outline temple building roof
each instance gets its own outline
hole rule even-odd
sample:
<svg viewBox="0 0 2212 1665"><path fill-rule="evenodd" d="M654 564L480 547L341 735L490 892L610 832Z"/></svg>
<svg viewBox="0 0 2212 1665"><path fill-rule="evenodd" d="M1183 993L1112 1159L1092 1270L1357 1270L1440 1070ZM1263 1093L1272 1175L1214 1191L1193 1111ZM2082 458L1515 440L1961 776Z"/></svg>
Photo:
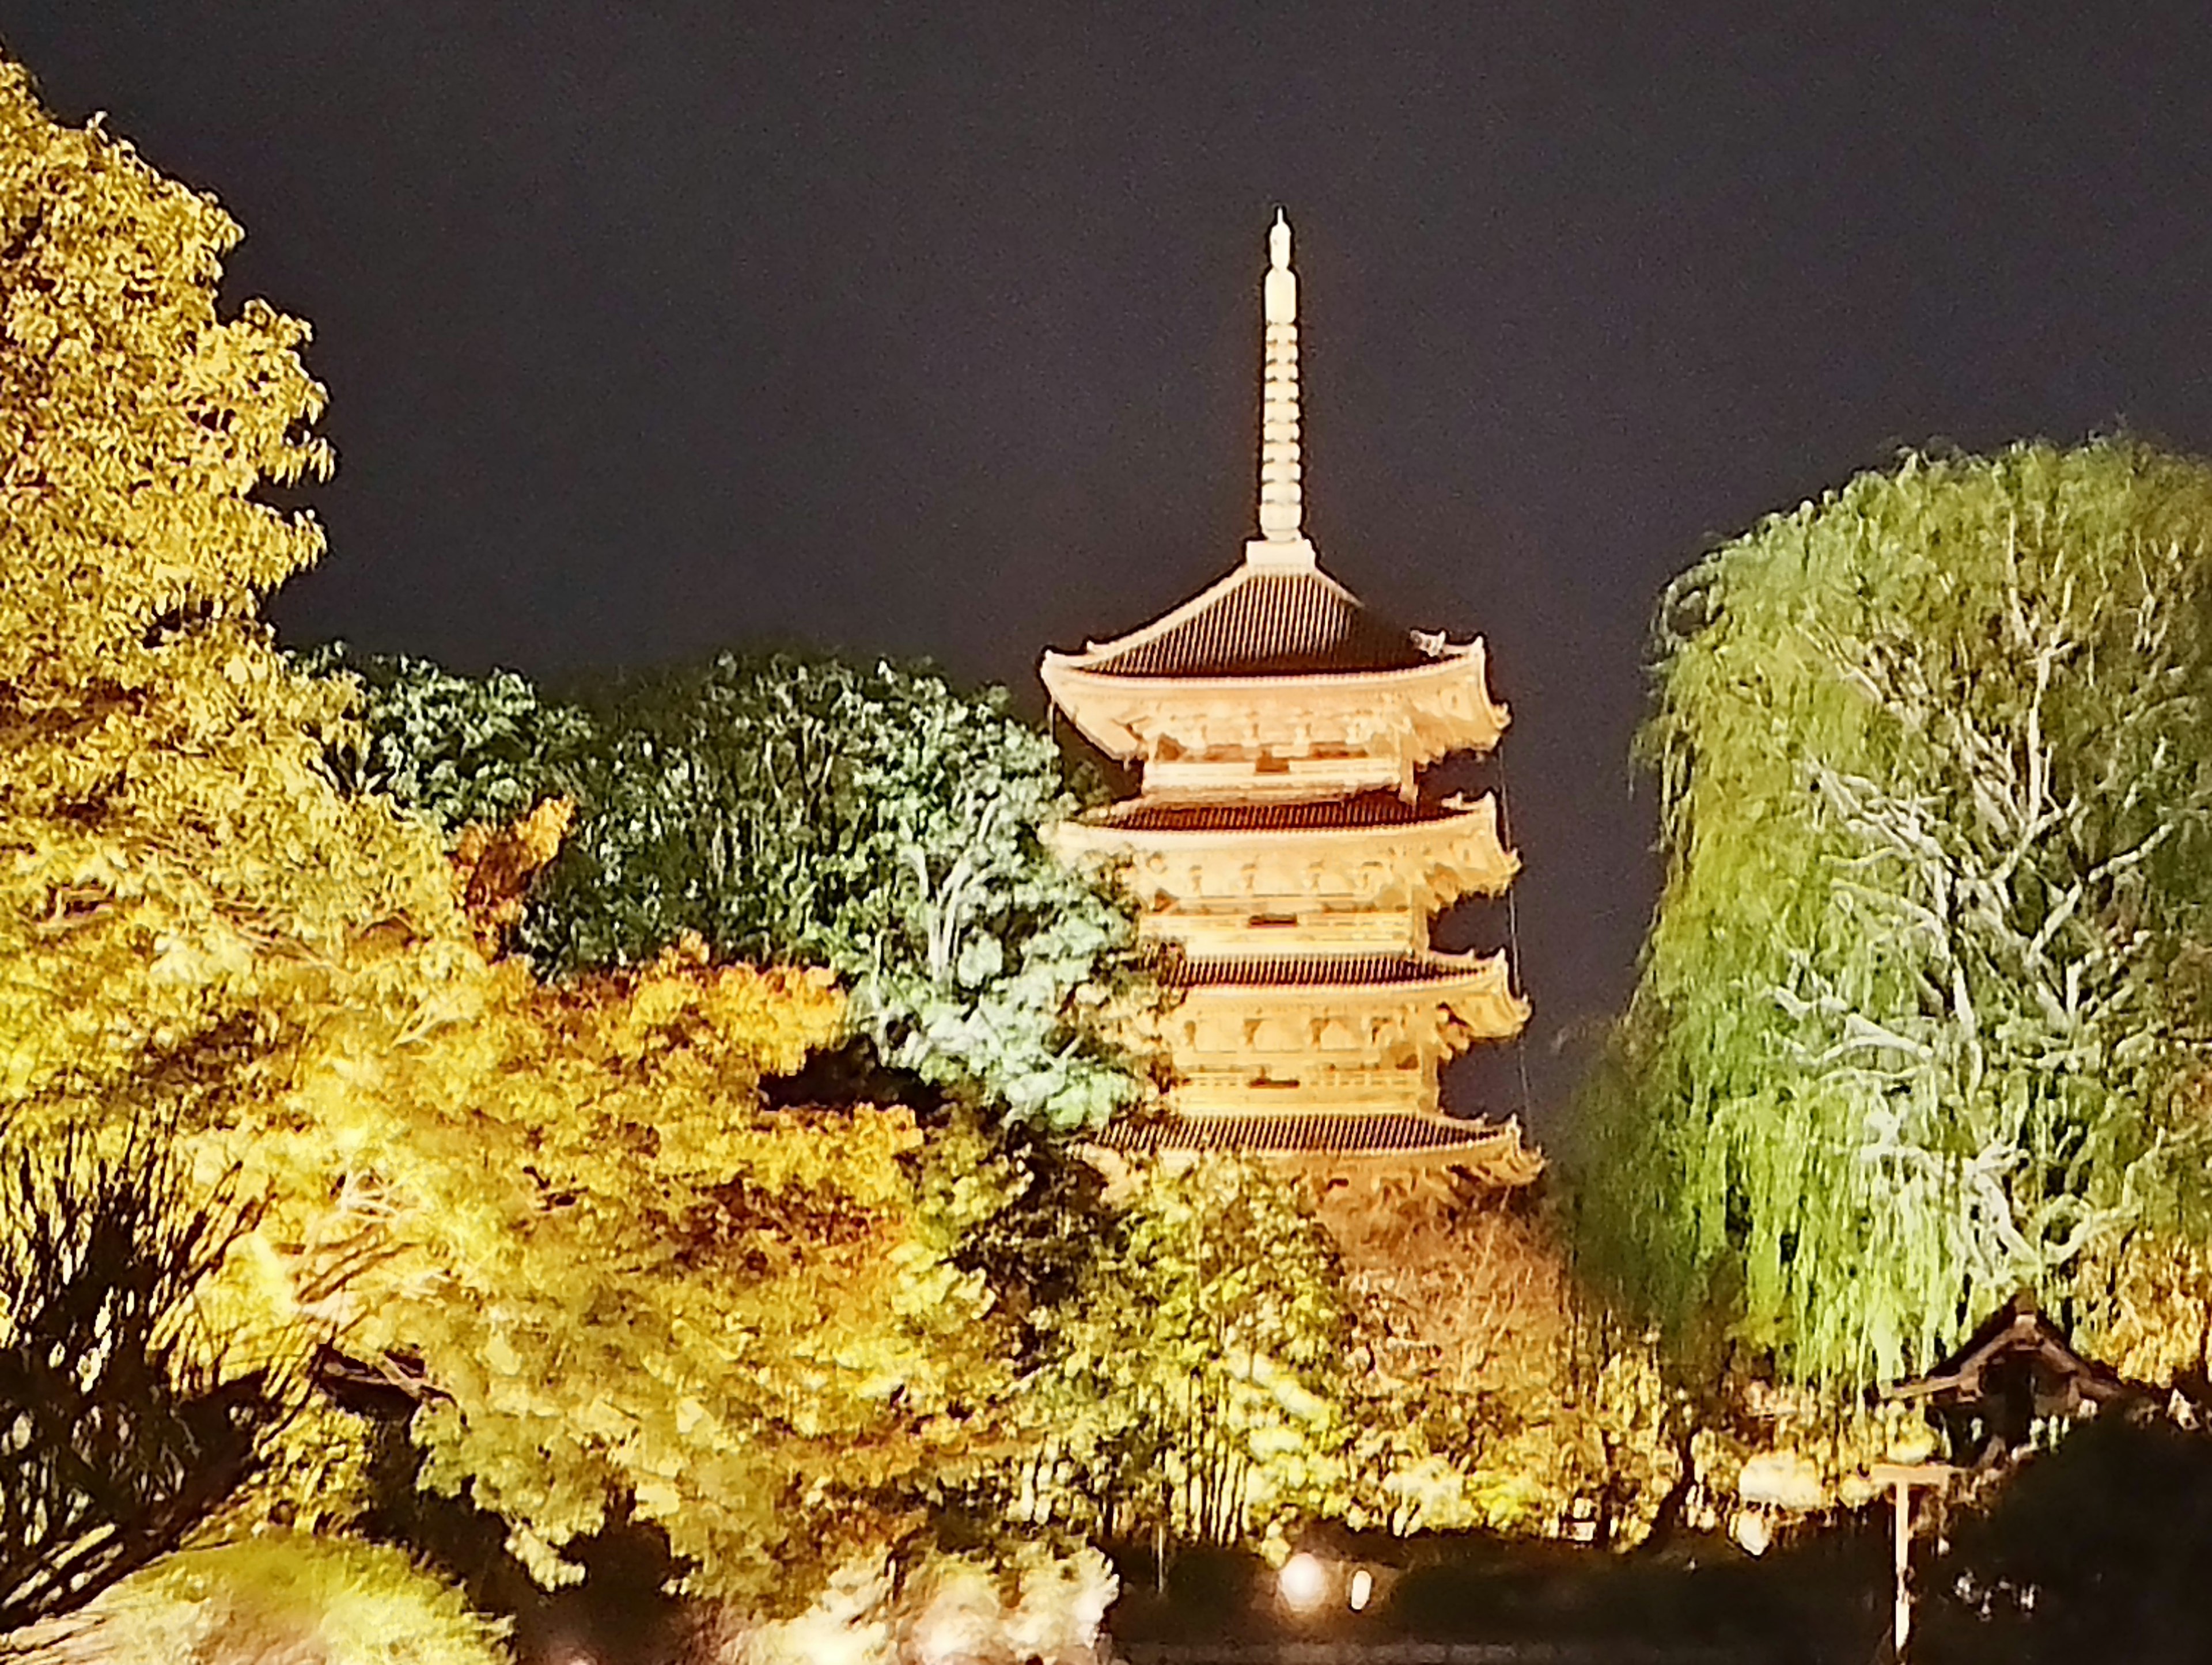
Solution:
<svg viewBox="0 0 2212 1665"><path fill-rule="evenodd" d="M1384 954L1309 954L1225 957L1200 957L1171 951L1159 954L1153 964L1161 984L1174 988L1226 987L1394 987L1463 982L1471 978L1496 979L1503 971L1495 957L1459 956L1435 952Z"/></svg>
<svg viewBox="0 0 2212 1665"><path fill-rule="evenodd" d="M1272 1157L1422 1158L1441 1165L1462 1166L1492 1184L1516 1187L1531 1183L1543 1171L1543 1158L1524 1144L1517 1121L1492 1122L1435 1115L1403 1113L1323 1113L1291 1111L1279 1114L1168 1115L1116 1121L1099 1138L1106 1147L1128 1153L1231 1152Z"/></svg>
<svg viewBox="0 0 2212 1665"><path fill-rule="evenodd" d="M1263 366L1257 538L1246 542L1243 562L1209 587L1149 623L1073 653L1047 652L1040 670L1054 702L1095 742L1117 758L1153 750L1153 740L1209 748L1176 703L1197 690L1318 684L1323 701L1373 707L1372 729L1435 731L1405 743L1425 762L1455 749L1487 750L1504 726L1505 714L1489 699L1482 646L1412 630L1367 610L1351 591L1322 570L1303 524L1303 461L1295 276L1290 267L1290 228L1279 217L1270 236L1270 264L1263 291L1266 341Z"/></svg>
<svg viewBox="0 0 2212 1665"><path fill-rule="evenodd" d="M1127 799L1090 818L1090 824L1118 831L1187 833L1243 833L1259 831L1333 831L1444 824L1478 813L1476 806L1449 799L1442 803L1410 800L1394 791L1378 790L1317 800L1224 802Z"/></svg>
<svg viewBox="0 0 2212 1665"><path fill-rule="evenodd" d="M1510 714L1490 695L1484 643L1414 630L1376 612L1322 568L1304 527L1297 311L1289 226L1277 216L1264 283L1257 528L1237 568L1150 623L1074 653L1046 652L1039 669L1055 709L1109 757L1137 765L1136 796L1058 824L1055 848L1109 868L1138 908L1147 964L1164 999L1134 1001L1121 1019L1132 1041L1158 1063L1158 1103L1104 1130L1099 1145L1126 1155L1230 1151L1267 1157L1328 1180L1351 1171L1388 1184L1407 1170L1506 1187L1531 1183L1544 1165L1516 1124L1458 1120L1439 1109L1441 1062L1473 1044L1510 1040L1529 1018L1506 952L1449 954L1430 946L1432 915L1465 895L1504 893L1520 864L1501 841L1499 800L1426 795L1420 772L1446 757L1486 754L1499 743Z"/></svg>
<svg viewBox="0 0 2212 1665"><path fill-rule="evenodd" d="M1199 595L1147 626L1109 642L1090 644L1083 654L1067 657L1070 667L1113 677L1212 679L1367 673L1417 668L1453 653L1434 637L1425 639L1369 611L1348 589L1316 568L1286 572L1246 562Z"/></svg>

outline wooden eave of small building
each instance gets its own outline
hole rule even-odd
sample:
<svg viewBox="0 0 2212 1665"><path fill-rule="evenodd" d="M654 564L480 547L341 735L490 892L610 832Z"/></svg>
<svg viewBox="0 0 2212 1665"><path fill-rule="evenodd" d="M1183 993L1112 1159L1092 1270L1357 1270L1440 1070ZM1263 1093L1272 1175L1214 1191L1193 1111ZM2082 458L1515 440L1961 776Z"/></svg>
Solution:
<svg viewBox="0 0 2212 1665"><path fill-rule="evenodd" d="M2148 1390L2075 1350L2067 1336L2043 1313L2031 1293L2023 1290L1998 1309L1958 1349L1923 1374L1883 1388L1881 1396L1886 1401L1942 1407L1972 1402L1983 1395L1985 1375L1995 1366L2008 1363L2025 1363L2057 1387L2055 1394L2038 1395L2054 1399L2054 1409L2070 1409L2080 1401L2104 1403L2142 1395Z"/></svg>
<svg viewBox="0 0 2212 1665"><path fill-rule="evenodd" d="M2040 1310L2032 1292L2023 1289L1999 1308L1960 1346L1922 1376L1886 1386L1880 1394L1886 1401L1917 1405L1936 1415L1950 1430L1955 1456L1977 1471L1998 1467L2033 1443L2035 1423L2040 1419L2160 1403L2161 1395L2148 1384L2127 1379L2110 1366L2083 1355Z"/></svg>
<svg viewBox="0 0 2212 1665"><path fill-rule="evenodd" d="M1404 853L1443 906L1468 895L1498 896L1505 890L1522 866L1517 853L1505 848L1498 835L1498 803L1491 793L1472 801L1454 795L1432 805L1410 804L1393 793L1379 792L1317 802L1302 799L1271 804L1223 804L1134 798L1060 823L1051 836L1063 855L1113 859L1149 853L1289 852L1356 860L1363 851ZM1386 799L1403 811L1396 816L1362 813L1364 799Z"/></svg>

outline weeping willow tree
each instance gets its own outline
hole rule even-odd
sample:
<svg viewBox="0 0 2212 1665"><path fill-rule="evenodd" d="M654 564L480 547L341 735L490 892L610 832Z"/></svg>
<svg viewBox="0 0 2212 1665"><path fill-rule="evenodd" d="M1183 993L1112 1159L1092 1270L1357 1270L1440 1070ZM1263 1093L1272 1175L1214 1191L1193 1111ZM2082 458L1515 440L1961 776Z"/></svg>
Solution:
<svg viewBox="0 0 2212 1665"><path fill-rule="evenodd" d="M2201 1102L2212 891L2212 469L2124 440L2068 450L2024 443L1995 458L1915 456L1764 523L1707 556L1669 587L1658 612L1656 707L1640 747L1659 784L1666 878L1635 998L1590 1112L1596 1149L1587 1209L1600 1253L1679 1334L1717 1334L1793 1379L1840 1388L1926 1364L1985 1310L2024 1285L2092 1334L2112 1316L2094 1269L2144 1233L2203 1241Z"/></svg>

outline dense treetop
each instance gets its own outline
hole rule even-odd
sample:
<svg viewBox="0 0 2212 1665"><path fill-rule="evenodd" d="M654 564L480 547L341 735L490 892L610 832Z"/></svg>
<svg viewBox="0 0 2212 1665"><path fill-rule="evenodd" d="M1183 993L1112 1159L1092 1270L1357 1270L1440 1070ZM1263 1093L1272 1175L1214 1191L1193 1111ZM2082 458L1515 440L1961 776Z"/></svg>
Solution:
<svg viewBox="0 0 2212 1665"><path fill-rule="evenodd" d="M514 817L550 796L574 800L578 814L556 859L532 886L514 940L545 974L558 975L645 963L689 932L725 957L825 965L851 989L854 1019L890 1064L944 1086L975 1085L1014 1118L1065 1131L1094 1126L1134 1091L1133 1075L1099 1040L1097 1013L1126 976L1129 928L1112 902L1046 847L1046 832L1082 805L1051 742L1010 714L1002 690L968 695L930 671L786 654L721 658L699 667L602 684L555 700L510 672L465 679L418 661L321 661L358 669L368 691L363 744L340 763L349 781L427 811L447 829Z"/></svg>

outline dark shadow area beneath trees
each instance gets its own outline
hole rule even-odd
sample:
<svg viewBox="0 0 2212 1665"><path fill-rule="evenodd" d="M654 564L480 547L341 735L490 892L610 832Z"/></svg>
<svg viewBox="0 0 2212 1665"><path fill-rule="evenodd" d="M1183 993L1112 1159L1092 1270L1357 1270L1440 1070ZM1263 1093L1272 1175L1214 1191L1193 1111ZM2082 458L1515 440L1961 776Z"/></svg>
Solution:
<svg viewBox="0 0 2212 1665"><path fill-rule="evenodd" d="M1570 1546L1517 1544L1474 1534L1403 1540L1345 1535L1313 1548L1332 1569L1331 1601L1305 1616L1292 1615L1278 1598L1276 1575L1254 1555L1197 1550L1171 1556L1164 1582L1148 1551L1129 1550L1115 1557L1125 1589L1108 1623L1124 1649L1221 1641L1387 1644L1415 1639L1589 1650L1601 1658L1607 1644L1632 1650L1641 1657L1723 1658L1775 1665L1863 1665L1886 1650L1889 1595L1887 1540L1871 1516L1752 1561L1724 1540L1680 1539L1667 1555L1613 1555ZM1353 1613L1342 1595L1353 1566L1370 1568L1375 1595L1364 1612Z"/></svg>
<svg viewBox="0 0 2212 1665"><path fill-rule="evenodd" d="M2052 1450L2023 1463L1985 1513L1954 1512L1946 1547L1924 1563L1917 1659L1933 1665L1970 1665L1971 1662L2125 1661L2133 1665L2212 1660L2212 1437L2161 1420L2107 1416L2091 1421Z"/></svg>

